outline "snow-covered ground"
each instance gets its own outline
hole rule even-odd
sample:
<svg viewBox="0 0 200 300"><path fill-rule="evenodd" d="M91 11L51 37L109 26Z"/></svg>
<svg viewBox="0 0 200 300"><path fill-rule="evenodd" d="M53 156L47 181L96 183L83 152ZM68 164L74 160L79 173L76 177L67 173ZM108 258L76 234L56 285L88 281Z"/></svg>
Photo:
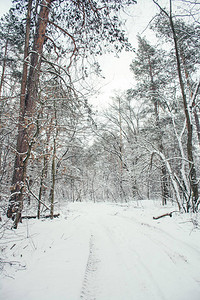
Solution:
<svg viewBox="0 0 200 300"><path fill-rule="evenodd" d="M19 229L6 231L0 241L1 259L4 267L0 276L0 300L7 300L95 300L200 300L200 228L198 224L198 216L174 213L172 218L168 217L153 221L153 216L157 216L165 212L169 212L175 208L164 208L149 201L143 201L138 205L134 204L88 203L75 203L67 204L58 220L28 220L19 225Z"/></svg>

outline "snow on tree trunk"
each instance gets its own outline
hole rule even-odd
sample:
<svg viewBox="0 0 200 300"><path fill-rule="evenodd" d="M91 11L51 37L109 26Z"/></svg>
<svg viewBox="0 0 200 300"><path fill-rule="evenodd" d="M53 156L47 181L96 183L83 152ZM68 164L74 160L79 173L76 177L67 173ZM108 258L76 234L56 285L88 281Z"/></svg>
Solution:
<svg viewBox="0 0 200 300"><path fill-rule="evenodd" d="M45 35L50 7L52 0L44 0L41 5L41 7L36 28L36 32L34 40L33 49L31 53L31 59L29 73L27 77L27 64L25 60L24 65L21 86L20 111L18 129L17 146L15 159L10 202L7 212L7 216L14 219L14 228L17 228L18 224L21 219L21 214L23 206L23 193L25 185L26 173L27 165L31 150L30 147L32 143L33 133L35 128L34 121L34 113L35 105L38 94L39 77L41 65L41 58L45 37ZM27 49L29 41L30 23L31 0L29 2L27 15L26 32L26 38L24 54L25 58L27 57Z"/></svg>

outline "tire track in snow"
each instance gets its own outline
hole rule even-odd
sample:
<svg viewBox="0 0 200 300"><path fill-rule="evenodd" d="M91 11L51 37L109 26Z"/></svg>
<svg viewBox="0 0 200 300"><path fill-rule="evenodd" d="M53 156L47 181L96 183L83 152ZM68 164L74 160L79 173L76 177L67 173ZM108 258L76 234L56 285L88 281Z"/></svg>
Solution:
<svg viewBox="0 0 200 300"><path fill-rule="evenodd" d="M89 246L89 253L85 271L85 273L82 286L80 298L83 300L96 300L95 294L96 290L95 281L96 277L96 273L98 266L99 261L96 256L96 250L95 245L94 236L91 234Z"/></svg>
<svg viewBox="0 0 200 300"><path fill-rule="evenodd" d="M133 299L142 300L147 299L172 300L188 299L183 295L189 293L188 283L191 285L193 290L198 290L189 271L192 265L187 262L187 257L188 251L192 251L192 254L198 254L198 251L180 239L161 229L133 218L112 214L101 214L100 216L94 215L85 218L90 225L90 229L93 233L90 239L89 253L81 293L81 300L116 300ZM178 290L185 286L183 293ZM180 260L182 273L179 272ZM178 287L174 290L174 281ZM181 249L183 245L187 247Z"/></svg>
<svg viewBox="0 0 200 300"><path fill-rule="evenodd" d="M198 275L199 273L196 267L196 271L194 274L195 263L196 259L193 259L193 256L199 256L200 252L192 246L178 238L177 238L166 231L146 223L141 223L136 219L117 215L118 218L121 218L128 223L132 225L138 227L138 232L157 247L160 248L160 253L166 254L176 268L172 267L173 271L173 275L176 280L178 276L184 278L181 280L187 281L192 283L192 280L199 285ZM134 247L130 247L129 251L130 250L134 252L138 257L138 263L140 260L140 265L143 266L144 270L146 269L147 273L153 278L150 269L146 267L149 264L147 260L144 264L138 251ZM182 267L182 274L175 277L175 275L181 263ZM143 226L145 230L140 230ZM154 278L153 280L155 283L156 281Z"/></svg>
<svg viewBox="0 0 200 300"><path fill-rule="evenodd" d="M144 222L141 222L136 218L119 215L116 215L116 217L122 218L128 222L133 223L139 226L139 227L142 226L147 229L149 235L149 231L151 234L153 229L154 237L156 233L157 234L161 233L167 237L168 238L172 240L170 241L175 241L175 242L180 244L180 247L183 246L191 250L195 253L199 255L200 255L200 250L196 248L188 243L182 240L177 237L174 236L168 232L161 228L159 228L157 227ZM145 232L144 235L146 235ZM159 241L160 243L160 240Z"/></svg>
<svg viewBox="0 0 200 300"><path fill-rule="evenodd" d="M179 259L183 262L186 263L190 262L191 254L189 259L188 257L188 251L193 253L193 255L198 256L200 256L200 252L199 249L193 247L193 246L177 237L174 236L161 228L156 227L149 224L148 223L140 222L136 219L122 216L118 216L116 217L122 218L126 221L139 226L143 226L145 230L140 233L144 235L144 236L155 244L157 244L160 248L161 246L163 250L173 262L174 264L177 257ZM176 250L174 249L178 249L178 251Z"/></svg>
<svg viewBox="0 0 200 300"><path fill-rule="evenodd" d="M141 287L143 287L143 292L144 294L145 290L149 297L153 295L153 297L159 297L160 300L164 300L166 299L159 286L157 281L154 278L150 270L143 262L142 258L137 250L133 248L129 245L129 248L126 249L126 253L123 252L123 248L118 245L120 244L117 244L116 235L116 229L118 233L121 229L117 226L114 231L107 225L107 226L103 225L104 229L108 237L113 245L113 249L116 249L116 254L119 260L119 261L123 262L122 266L125 271L129 269L130 268L132 263L134 263L134 267L137 271L137 278L135 278L135 281L137 281L137 285ZM128 252L132 251L132 257L134 257L133 261L132 262L126 259L129 257ZM127 240L125 242L125 238L121 240L121 245L125 244L129 244ZM148 285L149 282L152 288L153 287L153 291L148 290L149 283ZM146 280L143 279L146 277ZM148 281L147 279L148 276Z"/></svg>

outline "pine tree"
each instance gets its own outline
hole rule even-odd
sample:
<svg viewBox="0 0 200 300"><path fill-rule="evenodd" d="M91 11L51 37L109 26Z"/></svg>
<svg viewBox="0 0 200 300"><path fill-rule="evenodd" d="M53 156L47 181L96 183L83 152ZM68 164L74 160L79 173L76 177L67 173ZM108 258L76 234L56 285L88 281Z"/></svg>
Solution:
<svg viewBox="0 0 200 300"><path fill-rule="evenodd" d="M150 106L153 105L154 119L154 129L155 133L154 135L158 149L161 153L165 153L163 141L163 135L164 131L162 127L163 125L162 123L163 121L160 116L160 107L162 107L161 92L164 88L168 81L163 71L165 66L164 65L165 61L164 59L165 55L164 51L157 49L149 44L145 38L138 37L138 49L136 55L136 57L133 61L130 67L134 74L136 79L139 83L138 88L139 93L142 94L142 98L149 103ZM167 198L169 197L169 188L168 184L167 171L165 165L161 162L161 172L162 202L164 206L167 202Z"/></svg>

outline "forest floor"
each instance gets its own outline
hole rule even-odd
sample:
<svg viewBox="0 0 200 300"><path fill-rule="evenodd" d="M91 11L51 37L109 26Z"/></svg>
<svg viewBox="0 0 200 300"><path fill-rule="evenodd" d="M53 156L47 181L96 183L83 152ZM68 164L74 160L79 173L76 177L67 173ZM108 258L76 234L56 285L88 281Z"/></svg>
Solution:
<svg viewBox="0 0 200 300"><path fill-rule="evenodd" d="M172 211L174 207L168 207L164 208L152 201L143 201L139 203L122 204L102 203L69 203L62 211L60 218L53 220L24 220L17 230L6 230L0 241L1 256L0 293L0 300L111 300L200 300L200 219L198 215L174 213L172 218L166 217L154 221L152 216L158 216L164 213Z"/></svg>

